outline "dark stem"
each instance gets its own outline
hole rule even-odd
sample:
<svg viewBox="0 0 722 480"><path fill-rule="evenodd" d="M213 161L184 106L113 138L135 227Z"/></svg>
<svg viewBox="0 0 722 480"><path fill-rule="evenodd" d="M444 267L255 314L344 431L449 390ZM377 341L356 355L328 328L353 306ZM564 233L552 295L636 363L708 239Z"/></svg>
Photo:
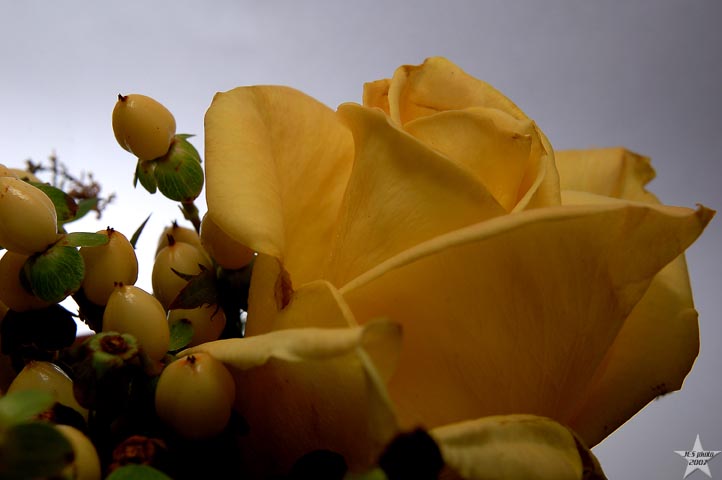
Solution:
<svg viewBox="0 0 722 480"><path fill-rule="evenodd" d="M198 209L193 201L187 202L181 202L181 209L185 218L190 221L191 221L197 233L200 233L201 221Z"/></svg>

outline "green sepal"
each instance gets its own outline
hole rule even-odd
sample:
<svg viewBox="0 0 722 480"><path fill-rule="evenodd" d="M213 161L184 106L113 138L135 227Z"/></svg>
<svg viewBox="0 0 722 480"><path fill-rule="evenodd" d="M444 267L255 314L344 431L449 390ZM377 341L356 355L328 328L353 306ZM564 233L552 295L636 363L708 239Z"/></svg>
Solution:
<svg viewBox="0 0 722 480"><path fill-rule="evenodd" d="M191 322L182 320L175 322L170 325L170 338L169 351L173 352L185 347L189 344L193 336L194 332L193 326Z"/></svg>
<svg viewBox="0 0 722 480"><path fill-rule="evenodd" d="M154 175L158 188L163 195L172 200L182 202L191 202L200 195L204 182L204 176L198 152L184 137L177 135L172 143L168 153L156 161Z"/></svg>
<svg viewBox="0 0 722 480"><path fill-rule="evenodd" d="M159 470L147 465L133 464L129 464L114 470L110 475L106 477L106 480L171 480L171 478Z"/></svg>
<svg viewBox="0 0 722 480"><path fill-rule="evenodd" d="M55 401L51 393L39 390L25 390L19 391L11 392L0 398L0 431L4 430L14 425L27 422L33 419L39 414L51 408Z"/></svg>
<svg viewBox="0 0 722 480"><path fill-rule="evenodd" d="M182 273L172 269L174 273L188 282L179 293L169 306L169 309L190 309L206 305L213 305L218 303L218 292L216 276L214 271L199 264L201 271L198 275L190 275Z"/></svg>
<svg viewBox="0 0 722 480"><path fill-rule="evenodd" d="M58 245L74 247L92 247L105 245L109 242L109 238L107 235L87 232L73 232L65 235L57 244Z"/></svg>
<svg viewBox="0 0 722 480"><path fill-rule="evenodd" d="M118 415L126 408L130 392L129 387L134 377L140 372L145 359L137 340L131 334L108 331L94 334L68 350L64 361L72 370L74 396L80 405L91 410L102 411L102 415Z"/></svg>
<svg viewBox="0 0 722 480"><path fill-rule="evenodd" d="M133 182L134 187L136 187L138 182L150 193L153 194L157 191L157 184L154 175L155 161L143 161L139 159L137 163L136 169Z"/></svg>
<svg viewBox="0 0 722 480"><path fill-rule="evenodd" d="M138 356L140 351L137 339L131 334L109 331L97 333L85 340L84 345L91 354L90 360L95 373L96 378L101 378L110 371L121 367L135 360Z"/></svg>
<svg viewBox="0 0 722 480"><path fill-rule="evenodd" d="M76 218L78 207L77 203L67 194L61 190L46 183L32 182L28 182L45 193L53 203L56 211L57 219L58 223L65 223Z"/></svg>
<svg viewBox="0 0 722 480"><path fill-rule="evenodd" d="M200 228L201 220L199 216L199 211L197 207L193 201L189 202L183 202L179 205L179 209L185 219L191 222L198 233L200 232Z"/></svg>
<svg viewBox="0 0 722 480"><path fill-rule="evenodd" d="M29 285L34 295L50 303L58 303L78 290L82 283L84 275L84 262L76 247L60 245L55 245L45 251L29 257L23 266L21 282L25 285Z"/></svg>
<svg viewBox="0 0 722 480"><path fill-rule="evenodd" d="M62 433L51 424L44 422L32 422L15 425L1 434L0 441L0 479L61 478L62 470L73 462L74 454L72 446Z"/></svg>
<svg viewBox="0 0 722 480"><path fill-rule="evenodd" d="M186 140L193 137L196 135L190 134L175 134L175 140L179 142L178 148L179 148L188 155L192 157L200 163L201 163L201 158L199 153L195 147L191 143Z"/></svg>

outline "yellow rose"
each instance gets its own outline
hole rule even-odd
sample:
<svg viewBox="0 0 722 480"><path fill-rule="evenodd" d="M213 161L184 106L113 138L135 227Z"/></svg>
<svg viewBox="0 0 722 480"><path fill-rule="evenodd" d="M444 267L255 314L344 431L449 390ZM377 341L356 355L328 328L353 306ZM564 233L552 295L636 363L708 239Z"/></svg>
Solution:
<svg viewBox="0 0 722 480"><path fill-rule="evenodd" d="M245 459L255 473L288 468L301 454L323 447L343 453L352 471L367 468L394 433L421 425L431 430L448 464L465 478L481 478L485 468L496 468L502 448L520 448L526 455L506 460L509 478L534 472L537 478L577 478L595 462L583 445L595 445L656 396L678 388L697 352L697 325L682 253L701 233L714 212L661 205L643 189L652 174L646 159L619 149L555 154L541 130L501 93L442 58L431 58L422 65L400 67L391 79L366 84L363 105L345 104L334 111L294 89L270 86L243 87L217 95L206 115L206 162L208 217L233 240L259 253L252 278L246 339L216 342L199 346L234 366L238 387L237 408L249 423Z"/></svg>

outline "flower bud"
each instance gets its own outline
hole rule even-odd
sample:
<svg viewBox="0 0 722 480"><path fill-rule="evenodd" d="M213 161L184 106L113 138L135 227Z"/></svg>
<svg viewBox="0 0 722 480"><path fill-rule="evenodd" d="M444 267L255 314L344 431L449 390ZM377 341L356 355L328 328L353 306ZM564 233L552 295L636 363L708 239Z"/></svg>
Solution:
<svg viewBox="0 0 722 480"><path fill-rule="evenodd" d="M88 437L79 430L71 426L65 425L57 425L55 426L71 444L73 450L74 456L72 464L65 468L63 472L68 476L63 478L72 478L76 480L99 480L102 478L100 461L95 447Z"/></svg>
<svg viewBox="0 0 722 480"><path fill-rule="evenodd" d="M21 169L8 167L3 164L0 164L0 177L14 177L23 180L31 182L42 183L42 181L32 172Z"/></svg>
<svg viewBox="0 0 722 480"><path fill-rule="evenodd" d="M81 405L97 410L102 409L105 413L122 410L127 404L130 392L129 388L133 378L145 367L149 360L140 349L139 344L132 334L107 331L92 335L70 350L67 360L72 367L75 380L74 384L76 397Z"/></svg>
<svg viewBox="0 0 722 480"><path fill-rule="evenodd" d="M136 282L138 275L138 262L133 246L123 234L110 228L96 232L108 236L109 241L105 245L90 247L81 247L79 251L84 261L85 267L85 273L82 285L86 298L97 305L105 305L116 284L132 285Z"/></svg>
<svg viewBox="0 0 722 480"><path fill-rule="evenodd" d="M37 177L34 173L21 169L13 168L9 168L10 172L14 175L9 176L14 176L22 180L29 182L39 183L43 183L43 181Z"/></svg>
<svg viewBox="0 0 722 480"><path fill-rule="evenodd" d="M126 96L119 95L112 116L112 121L115 137L121 147L137 156L141 160L145 161L155 159L167 153L175 135L176 125L174 117L162 104L147 96L138 94L131 94Z"/></svg>
<svg viewBox="0 0 722 480"><path fill-rule="evenodd" d="M142 435L131 435L116 446L112 453L112 462L107 470L111 472L126 465L136 464L154 466L162 463L168 452L168 448L166 444L163 440Z"/></svg>
<svg viewBox="0 0 722 480"><path fill-rule="evenodd" d="M134 336L130 334L123 334L112 331L106 331L93 335L84 342L85 351L88 356L96 378L102 378L108 372L121 367L135 360L139 354L139 349L138 344Z"/></svg>
<svg viewBox="0 0 722 480"><path fill-rule="evenodd" d="M168 235L171 235L175 242L188 243L202 251L203 249L199 235L195 230L190 228L181 226L175 222L164 229L159 238L157 248L155 254L157 255L161 249L169 245Z"/></svg>
<svg viewBox="0 0 722 480"><path fill-rule="evenodd" d="M0 301L13 311L20 312L48 307L51 303L41 299L26 289L22 284L20 279L20 275L24 265L28 258L28 255L7 251L0 259Z"/></svg>
<svg viewBox="0 0 722 480"><path fill-rule="evenodd" d="M14 171L15 170L8 167L3 164L0 164L0 177L17 177L17 176Z"/></svg>
<svg viewBox="0 0 722 480"><path fill-rule="evenodd" d="M57 215L53 203L48 196L39 189L22 180L12 177L0 177L0 245L10 251L30 255L34 253L43 251L57 240Z"/></svg>
<svg viewBox="0 0 722 480"><path fill-rule="evenodd" d="M152 282L154 294L163 305L167 309L183 288L187 285L188 281L177 274L174 271L187 275L196 275L202 272L200 268L211 269L212 265L205 253L189 244L172 240L170 244L159 252L155 260L152 273Z"/></svg>
<svg viewBox="0 0 722 480"><path fill-rule="evenodd" d="M142 349L151 360L158 361L165 355L168 350L170 342L170 333L164 308L157 299L140 288L130 285L122 285L116 287L109 296L103 316L103 332L113 331L130 334L137 339Z"/></svg>
<svg viewBox="0 0 722 480"><path fill-rule="evenodd" d="M74 395L73 382L63 370L52 362L34 360L27 363L23 369L18 374L8 388L8 393L17 391L32 390L41 390L52 394L55 401L68 407L72 408L78 412L87 420L88 413L86 409L80 406Z"/></svg>
<svg viewBox="0 0 722 480"><path fill-rule="evenodd" d="M181 358L166 366L159 378L155 395L156 410L161 420L175 430L180 436L190 439L200 439L209 438L221 433L229 422L235 395L235 383L230 373L222 363L207 353L198 353Z"/></svg>

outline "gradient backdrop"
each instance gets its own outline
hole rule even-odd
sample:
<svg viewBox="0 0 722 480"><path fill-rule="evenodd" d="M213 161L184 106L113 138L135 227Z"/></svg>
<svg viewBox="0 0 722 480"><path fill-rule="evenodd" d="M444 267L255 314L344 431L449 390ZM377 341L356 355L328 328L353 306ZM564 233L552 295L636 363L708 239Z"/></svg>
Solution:
<svg viewBox="0 0 722 480"><path fill-rule="evenodd" d="M349 2L245 1L16 1L0 0L0 162L19 167L25 159L44 160L53 151L76 172L90 169L107 189L119 195L102 219L73 224L75 230L94 231L109 225L129 235L149 213L154 212L139 246L141 268L139 285L150 290L150 269L157 236L165 225L181 216L173 203L132 188L134 158L116 145L109 120L118 93L142 93L155 97L174 112L179 132L197 133L195 145L203 152L203 115L215 92L246 84L289 84L334 107L345 101L360 101L362 82L390 76L400 64L419 64L427 56L442 55L504 92L541 126L556 149L622 145L651 157L659 175L650 188L667 203L693 207L697 203L722 209L722 29L721 0L545 1L382 1ZM720 315L722 311L722 219L717 218L688 253L689 267L701 324L701 354L683 389L654 402L595 449L610 479L682 479L686 463L672 451L690 449L698 433L705 449L722 450L722 330ZM722 460L714 459L710 465L713 478L722 478ZM700 471L687 478L706 478Z"/></svg>

